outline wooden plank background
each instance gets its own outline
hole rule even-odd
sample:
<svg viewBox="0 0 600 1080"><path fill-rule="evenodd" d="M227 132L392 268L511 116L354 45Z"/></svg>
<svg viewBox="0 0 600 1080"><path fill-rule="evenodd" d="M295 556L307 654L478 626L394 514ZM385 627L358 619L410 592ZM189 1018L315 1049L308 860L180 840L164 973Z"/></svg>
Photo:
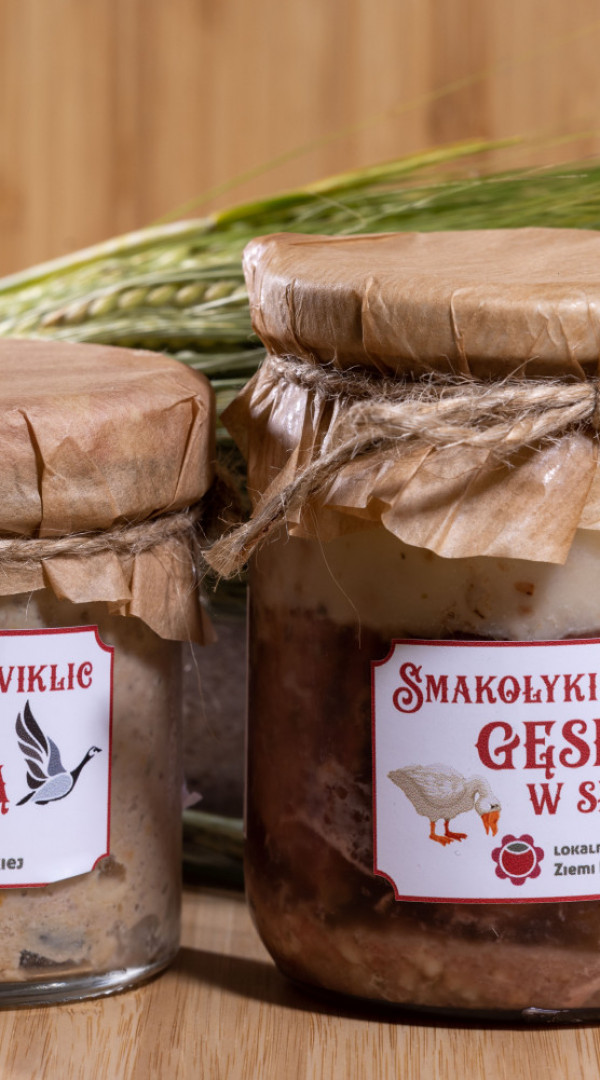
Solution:
<svg viewBox="0 0 600 1080"><path fill-rule="evenodd" d="M221 191L198 204L198 211L295 186L340 171L468 137L523 136L525 145L495 153L488 163L495 166L565 161L600 151L600 7L597 0L325 0L43 0L0 0L0 274L154 221L195 198Z"/></svg>

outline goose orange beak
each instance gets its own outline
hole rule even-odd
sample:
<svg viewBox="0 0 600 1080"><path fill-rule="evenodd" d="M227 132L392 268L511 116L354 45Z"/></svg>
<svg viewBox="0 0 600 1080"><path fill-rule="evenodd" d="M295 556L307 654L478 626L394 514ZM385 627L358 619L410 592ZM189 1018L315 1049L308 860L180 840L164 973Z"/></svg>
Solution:
<svg viewBox="0 0 600 1080"><path fill-rule="evenodd" d="M494 810L481 815L487 836L491 832L493 836L496 836L498 829L498 822L500 814L500 810Z"/></svg>

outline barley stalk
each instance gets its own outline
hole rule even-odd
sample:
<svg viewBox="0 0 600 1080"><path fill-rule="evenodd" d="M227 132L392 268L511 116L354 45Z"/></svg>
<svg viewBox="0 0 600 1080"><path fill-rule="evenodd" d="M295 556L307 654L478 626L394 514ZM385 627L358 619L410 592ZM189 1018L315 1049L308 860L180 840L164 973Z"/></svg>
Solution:
<svg viewBox="0 0 600 1080"><path fill-rule="evenodd" d="M594 162L557 169L541 169L492 175L448 175L448 167L458 171L461 159L495 148L491 143L471 143L336 177L293 193L240 206L207 218L143 229L0 280L0 336L26 336L138 346L166 351L212 378L219 415L264 358L264 351L252 334L240 263L243 246L255 235L280 231L346 235L374 232L515 227L535 225L600 229L600 164ZM190 811L185 825L191 835L217 836L216 845L232 842L237 853L239 837L224 835L220 820L199 820ZM221 443L227 442L223 427L216 432Z"/></svg>
<svg viewBox="0 0 600 1080"><path fill-rule="evenodd" d="M464 174L461 158L494 148L492 143L471 143L332 178L293 193L240 206L206 218L144 229L0 280L0 336L25 336L142 347L170 353L208 374L215 383L220 407L254 370L265 352L252 334L240 263L243 246L256 234L279 231L349 235L368 232L525 226L534 225L600 228L600 164L595 162L569 167L509 172L488 176Z"/></svg>

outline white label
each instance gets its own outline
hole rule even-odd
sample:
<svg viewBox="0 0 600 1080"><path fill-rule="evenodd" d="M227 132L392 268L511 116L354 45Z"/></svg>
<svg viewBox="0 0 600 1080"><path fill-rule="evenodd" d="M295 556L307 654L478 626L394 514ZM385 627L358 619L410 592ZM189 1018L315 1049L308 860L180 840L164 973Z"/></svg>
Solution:
<svg viewBox="0 0 600 1080"><path fill-rule="evenodd" d="M0 888L40 886L87 872L109 851L109 819L113 650L100 640L96 626L76 628L0 631Z"/></svg>
<svg viewBox="0 0 600 1080"><path fill-rule="evenodd" d="M395 641L387 658L373 664L374 872L392 882L397 900L518 903L599 898L600 894L600 640L536 643Z"/></svg>

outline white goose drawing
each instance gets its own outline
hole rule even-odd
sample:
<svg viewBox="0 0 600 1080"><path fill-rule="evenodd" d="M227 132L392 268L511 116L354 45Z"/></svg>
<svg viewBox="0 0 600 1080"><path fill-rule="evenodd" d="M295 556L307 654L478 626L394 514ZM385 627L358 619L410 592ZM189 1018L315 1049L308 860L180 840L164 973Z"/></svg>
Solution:
<svg viewBox="0 0 600 1080"><path fill-rule="evenodd" d="M449 828L449 822L457 815L475 809L481 818L487 834L497 835L501 805L485 779L475 776L466 778L450 766L437 763L428 766L412 765L388 772L388 778L403 791L419 814L430 820L429 838L445 846L455 841L461 841L467 837L466 833L453 832ZM440 819L444 819L444 835L438 835L435 830L435 822Z"/></svg>
<svg viewBox="0 0 600 1080"><path fill-rule="evenodd" d="M83 768L94 755L102 751L98 746L92 746L73 770L67 771L62 763L59 749L50 737L45 736L34 717L27 700L24 708L23 720L19 712L16 723L16 730L19 746L25 757L27 764L27 774L26 778L30 791L16 805L22 805L30 800L41 805L64 798L71 792Z"/></svg>

